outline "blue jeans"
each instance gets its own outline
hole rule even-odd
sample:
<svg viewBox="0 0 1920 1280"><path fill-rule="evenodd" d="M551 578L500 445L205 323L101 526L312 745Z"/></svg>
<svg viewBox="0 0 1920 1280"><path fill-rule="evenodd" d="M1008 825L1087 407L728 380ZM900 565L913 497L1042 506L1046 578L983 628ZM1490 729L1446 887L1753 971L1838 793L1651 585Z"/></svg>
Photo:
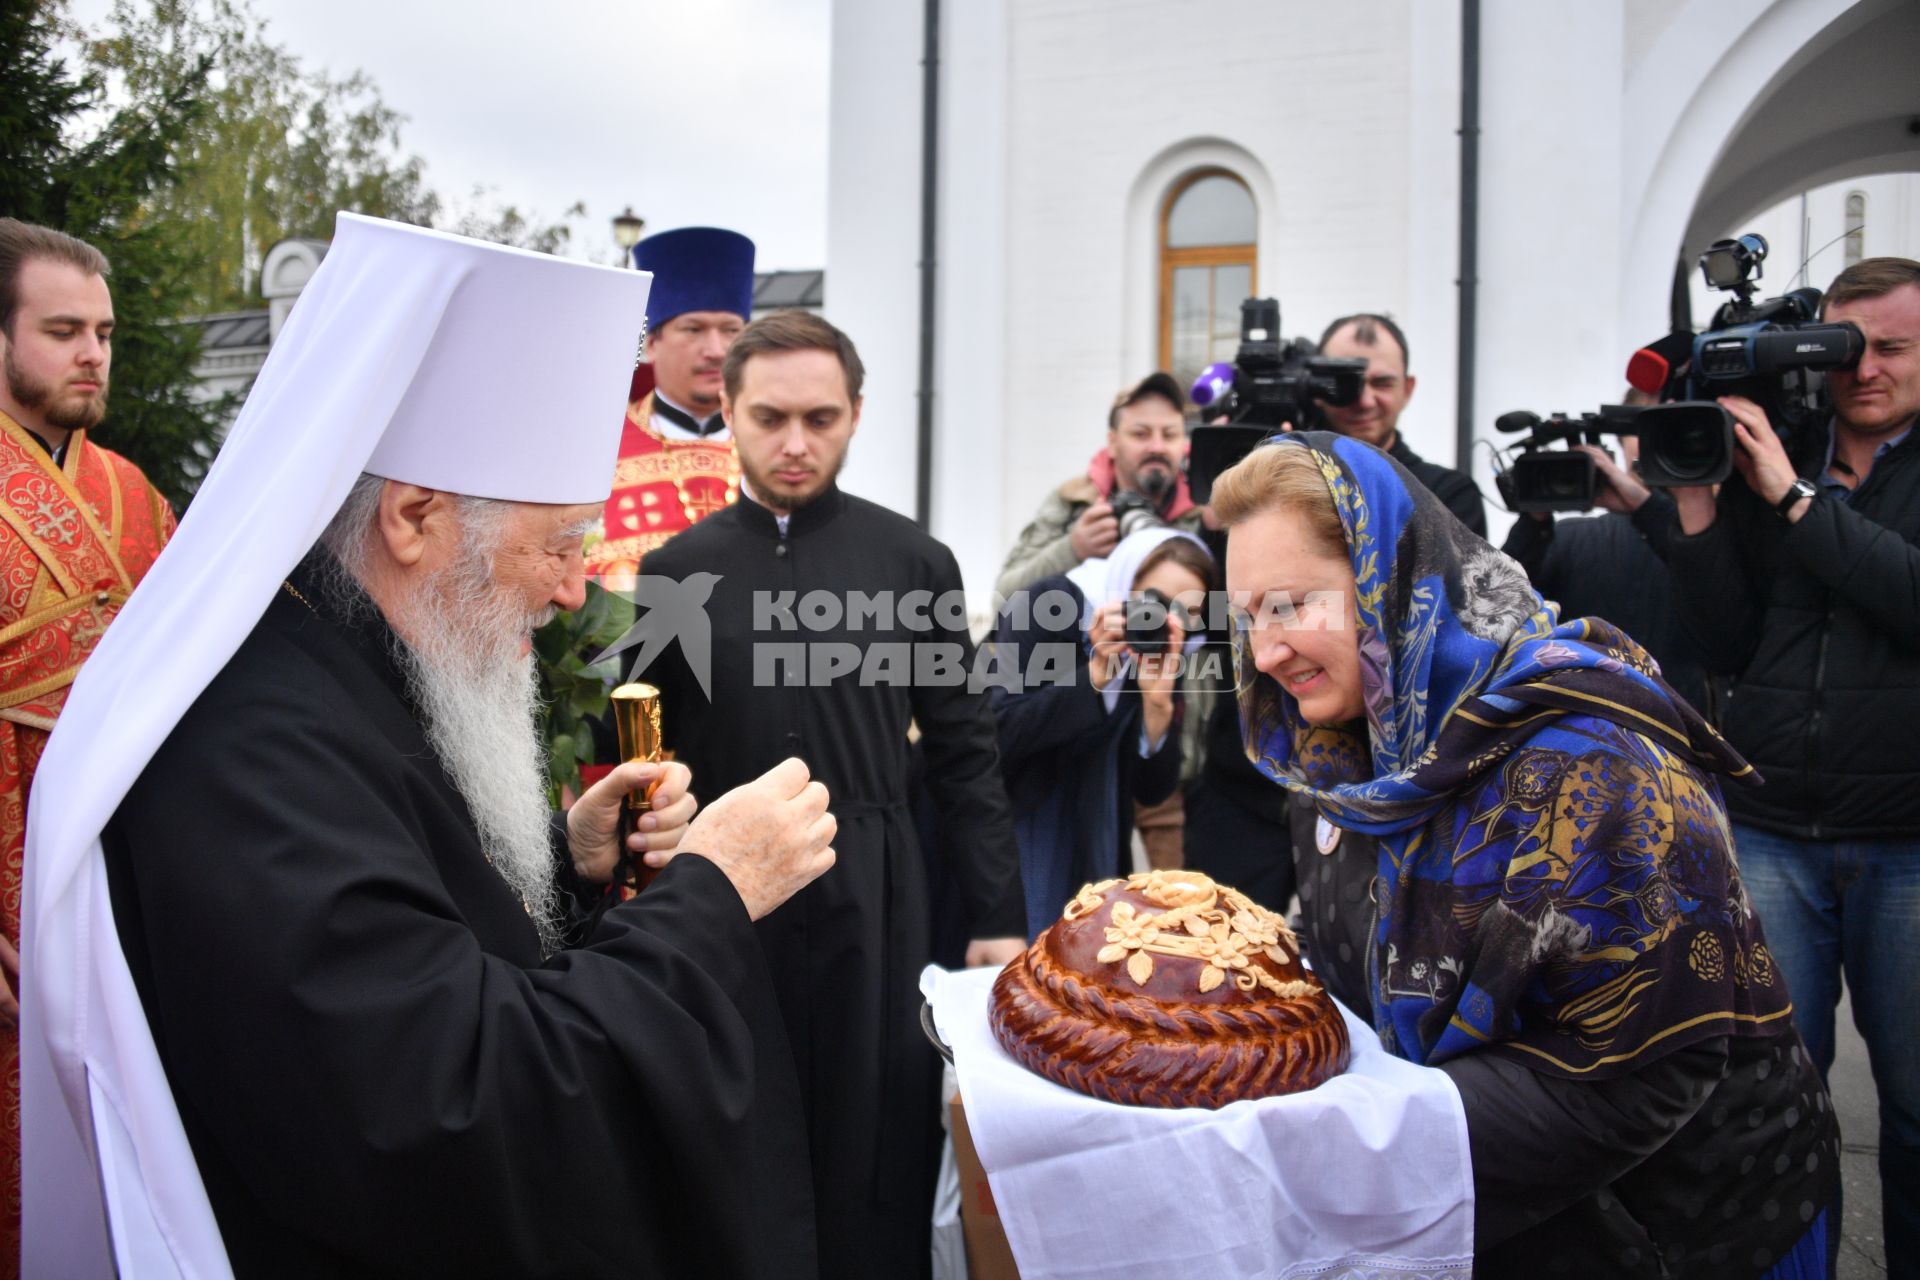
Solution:
<svg viewBox="0 0 1920 1280"><path fill-rule="evenodd" d="M1835 1014L1843 969L1856 1027L1866 1043L1880 1106L1879 1156L1886 1249L1891 1275L1920 1275L1920 954L1920 839L1817 841L1782 836L1737 824L1733 828L1739 869L1775 960L1788 983L1797 1028L1824 1077L1835 1056Z"/></svg>

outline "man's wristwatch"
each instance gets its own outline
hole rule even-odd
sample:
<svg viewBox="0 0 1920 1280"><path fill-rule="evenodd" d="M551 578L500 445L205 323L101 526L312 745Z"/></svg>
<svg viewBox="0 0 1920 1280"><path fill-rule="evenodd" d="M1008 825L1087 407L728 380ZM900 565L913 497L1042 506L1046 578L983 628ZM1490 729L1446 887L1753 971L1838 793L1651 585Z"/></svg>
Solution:
<svg viewBox="0 0 1920 1280"><path fill-rule="evenodd" d="M1805 478L1796 478L1789 487L1785 495L1775 507L1776 514L1783 519L1788 518L1793 507L1803 498L1811 498L1817 496L1818 488L1812 481Z"/></svg>

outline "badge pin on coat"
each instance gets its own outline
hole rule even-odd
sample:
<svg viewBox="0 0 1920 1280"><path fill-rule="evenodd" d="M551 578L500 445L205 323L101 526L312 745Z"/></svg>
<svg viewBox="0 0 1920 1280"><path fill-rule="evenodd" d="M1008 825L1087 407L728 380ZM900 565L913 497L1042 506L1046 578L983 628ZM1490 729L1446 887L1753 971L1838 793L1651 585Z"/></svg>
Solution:
<svg viewBox="0 0 1920 1280"><path fill-rule="evenodd" d="M1316 816L1315 827L1315 841L1318 851L1323 855L1331 855L1338 847L1343 831L1331 824L1325 816Z"/></svg>

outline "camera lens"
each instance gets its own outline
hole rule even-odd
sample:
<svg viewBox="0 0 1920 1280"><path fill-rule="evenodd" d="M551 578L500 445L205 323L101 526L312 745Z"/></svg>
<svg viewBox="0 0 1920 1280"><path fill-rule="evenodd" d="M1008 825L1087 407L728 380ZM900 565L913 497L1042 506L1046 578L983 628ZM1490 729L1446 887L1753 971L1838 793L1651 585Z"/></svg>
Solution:
<svg viewBox="0 0 1920 1280"><path fill-rule="evenodd" d="M1718 405L1685 403L1647 408L1641 416L1642 467L1665 484L1705 484L1723 479L1731 460L1732 436L1729 417Z"/></svg>
<svg viewBox="0 0 1920 1280"><path fill-rule="evenodd" d="M1124 538L1140 530L1158 527L1165 523L1155 508L1146 497L1134 492L1124 490L1114 494L1110 501L1110 506L1117 521L1119 536Z"/></svg>
<svg viewBox="0 0 1920 1280"><path fill-rule="evenodd" d="M1691 479L1702 477L1713 469L1719 452L1716 432L1704 423L1686 423L1661 440L1661 455L1667 471L1676 478Z"/></svg>
<svg viewBox="0 0 1920 1280"><path fill-rule="evenodd" d="M1585 490L1585 477L1583 469L1577 466L1557 465L1548 470L1546 488L1550 497L1570 499L1582 496Z"/></svg>
<svg viewBox="0 0 1920 1280"><path fill-rule="evenodd" d="M1168 648L1170 640L1168 624L1169 614L1179 607L1159 590L1148 588L1127 602L1124 630L1126 644L1139 653L1158 653Z"/></svg>

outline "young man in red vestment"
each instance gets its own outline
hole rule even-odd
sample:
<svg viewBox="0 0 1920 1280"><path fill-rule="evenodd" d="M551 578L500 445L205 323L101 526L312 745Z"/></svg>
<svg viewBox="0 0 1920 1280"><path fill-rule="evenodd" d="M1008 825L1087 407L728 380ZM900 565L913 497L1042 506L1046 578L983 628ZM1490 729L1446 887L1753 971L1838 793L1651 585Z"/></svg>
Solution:
<svg viewBox="0 0 1920 1280"><path fill-rule="evenodd" d="M720 413L721 368L729 347L744 327L752 310L754 245L745 235L719 228L697 227L672 230L648 238L634 247L634 265L655 275L648 304L646 350L655 388L628 405L612 494L604 510L602 538L588 540L587 571L611 591L630 590L644 554L736 499L740 470L729 431Z"/></svg>
<svg viewBox="0 0 1920 1280"><path fill-rule="evenodd" d="M105 258L93 246L48 228L0 217L0 356L6 376L0 390L0 967L0 1266L0 1275L18 1274L21 1192L18 1006L18 950L26 805L36 766L77 671L174 529L174 514L135 465L87 439L106 411L114 318Z"/></svg>

